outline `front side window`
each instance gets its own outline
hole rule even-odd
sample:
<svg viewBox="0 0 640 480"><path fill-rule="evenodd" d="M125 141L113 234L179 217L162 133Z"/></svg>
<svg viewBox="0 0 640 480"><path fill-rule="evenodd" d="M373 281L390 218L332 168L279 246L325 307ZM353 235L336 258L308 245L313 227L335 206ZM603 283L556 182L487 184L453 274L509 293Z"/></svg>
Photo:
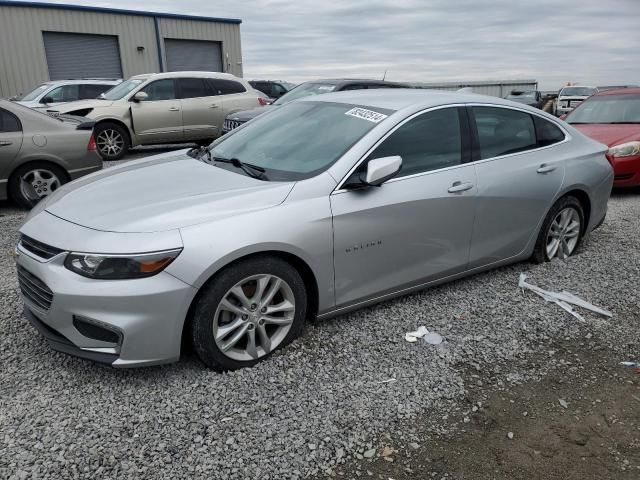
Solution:
<svg viewBox="0 0 640 480"><path fill-rule="evenodd" d="M0 109L0 132L6 133L9 132L19 132L22 130L20 122L16 116L9 112L3 109Z"/></svg>
<svg viewBox="0 0 640 480"><path fill-rule="evenodd" d="M462 138L459 115L457 108L445 108L422 114L410 120L401 126L388 137L369 155L367 160L372 159L398 155L402 157L402 167L397 177L406 176L462 164Z"/></svg>
<svg viewBox="0 0 640 480"><path fill-rule="evenodd" d="M44 96L40 103L45 103L45 99L49 101L48 103L71 102L79 99L79 85L75 84L76 85L64 85L56 88L51 91Z"/></svg>
<svg viewBox="0 0 640 480"><path fill-rule="evenodd" d="M147 101L153 101L172 100L176 99L175 88L175 83L173 79L163 79L152 82L140 90L148 95Z"/></svg>
<svg viewBox="0 0 640 480"><path fill-rule="evenodd" d="M370 130L376 126L376 122L354 114L355 105L323 102L297 102L274 110L266 115L258 117L242 128L222 137L213 143L211 152L213 156L229 159L236 158L243 162L259 166L266 170L266 175L269 180L298 180L312 177L325 170L345 153ZM375 109L376 113L382 114L382 119L393 112L385 109Z"/></svg>
<svg viewBox="0 0 640 480"><path fill-rule="evenodd" d="M215 94L204 78L182 78L178 80L179 98L183 99L207 97L215 95Z"/></svg>
<svg viewBox="0 0 640 480"><path fill-rule="evenodd" d="M524 151L537 148L536 133L532 117L527 113L511 109L495 107L472 107L477 129L481 158L485 159Z"/></svg>

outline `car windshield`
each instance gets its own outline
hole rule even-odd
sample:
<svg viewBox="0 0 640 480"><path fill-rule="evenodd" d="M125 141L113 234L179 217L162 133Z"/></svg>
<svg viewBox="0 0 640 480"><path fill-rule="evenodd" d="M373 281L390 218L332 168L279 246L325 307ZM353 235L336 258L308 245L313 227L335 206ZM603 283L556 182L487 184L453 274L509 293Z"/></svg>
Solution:
<svg viewBox="0 0 640 480"><path fill-rule="evenodd" d="M589 96L595 93L597 91L593 88L589 87L567 87L560 90L559 96Z"/></svg>
<svg viewBox="0 0 640 480"><path fill-rule="evenodd" d="M145 80L139 79L131 79L117 85L100 96L100 98L113 101L121 99L142 83Z"/></svg>
<svg viewBox="0 0 640 480"><path fill-rule="evenodd" d="M290 82L286 82L282 81L284 82L280 82L282 86L284 86L288 91L293 89L294 87L295 89L296 84Z"/></svg>
<svg viewBox="0 0 640 480"><path fill-rule="evenodd" d="M309 96L327 93L334 91L337 85L332 84L322 83L306 82L292 89L273 103L275 105L283 105L297 99Z"/></svg>
<svg viewBox="0 0 640 480"><path fill-rule="evenodd" d="M256 118L245 126L216 140L211 146L211 156L228 159L236 159L265 169L265 175L269 180L282 181L298 180L314 176L325 170L347 151L378 123L388 116L393 111L336 103L306 101L293 103ZM226 164L219 164L224 168L234 168Z"/></svg>
<svg viewBox="0 0 640 480"><path fill-rule="evenodd" d="M622 123L640 123L640 95L603 95L592 97L583 103L567 116L566 121L571 124L599 124Z"/></svg>
<svg viewBox="0 0 640 480"><path fill-rule="evenodd" d="M514 100L535 99L535 92L523 92L519 93L513 93L507 96L506 98L512 100Z"/></svg>
<svg viewBox="0 0 640 480"><path fill-rule="evenodd" d="M29 92L18 97L16 100L21 101L32 101L36 99L36 98L50 87L50 85L46 84L42 84L37 87Z"/></svg>

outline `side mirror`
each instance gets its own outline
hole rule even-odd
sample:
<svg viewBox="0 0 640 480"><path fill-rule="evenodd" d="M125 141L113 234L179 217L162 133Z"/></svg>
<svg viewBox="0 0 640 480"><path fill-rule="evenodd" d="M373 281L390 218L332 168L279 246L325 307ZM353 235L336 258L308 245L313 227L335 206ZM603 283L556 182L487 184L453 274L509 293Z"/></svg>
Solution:
<svg viewBox="0 0 640 480"><path fill-rule="evenodd" d="M54 102L53 98L49 96L46 96L41 99L40 103L47 104L54 103Z"/></svg>
<svg viewBox="0 0 640 480"><path fill-rule="evenodd" d="M399 156L388 156L390 157L385 157L373 159L368 162L366 174L362 180L365 185L372 186L379 186L396 175L399 171L402 165L402 158Z"/></svg>
<svg viewBox="0 0 640 480"><path fill-rule="evenodd" d="M133 97L133 101L136 102L140 102L144 101L148 99L148 94L142 91L138 91Z"/></svg>

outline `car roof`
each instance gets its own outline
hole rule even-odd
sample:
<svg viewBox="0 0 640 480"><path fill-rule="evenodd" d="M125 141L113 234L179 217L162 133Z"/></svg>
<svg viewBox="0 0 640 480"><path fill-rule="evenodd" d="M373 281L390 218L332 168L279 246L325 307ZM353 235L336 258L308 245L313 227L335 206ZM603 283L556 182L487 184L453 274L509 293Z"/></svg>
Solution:
<svg viewBox="0 0 640 480"><path fill-rule="evenodd" d="M568 85L560 88L560 90L562 90L566 88L586 88L597 89L598 87L590 85Z"/></svg>
<svg viewBox="0 0 640 480"><path fill-rule="evenodd" d="M114 79L108 78L103 79L94 78L90 79L74 79L62 80L48 81L43 83L48 85L83 84L117 84L121 82L121 79Z"/></svg>
<svg viewBox="0 0 640 480"><path fill-rule="evenodd" d="M640 95L640 87L632 87L634 88L628 87L630 88L622 88L606 90L601 92L596 93L594 96L620 95Z"/></svg>
<svg viewBox="0 0 640 480"><path fill-rule="evenodd" d="M468 103L482 103L503 105L524 108L524 105L494 97L470 93L460 93L452 91L404 88L397 89L375 89L353 90L325 94L301 98L296 101L309 101L351 104L398 111L405 108L419 106L423 108L440 105Z"/></svg>
<svg viewBox="0 0 640 480"><path fill-rule="evenodd" d="M197 78L215 78L239 81L245 81L233 75L228 73L205 71L176 71L174 72L152 73L132 76L131 79L151 79L176 78L182 78L186 77Z"/></svg>

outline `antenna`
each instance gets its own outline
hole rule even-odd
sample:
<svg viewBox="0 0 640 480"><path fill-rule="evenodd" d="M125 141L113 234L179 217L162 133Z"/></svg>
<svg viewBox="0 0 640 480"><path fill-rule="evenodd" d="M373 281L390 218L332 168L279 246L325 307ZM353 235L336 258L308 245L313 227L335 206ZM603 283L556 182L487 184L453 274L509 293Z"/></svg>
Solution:
<svg viewBox="0 0 640 480"><path fill-rule="evenodd" d="M387 72L387 70L385 70L384 73L382 80L383 81L385 80Z"/></svg>

